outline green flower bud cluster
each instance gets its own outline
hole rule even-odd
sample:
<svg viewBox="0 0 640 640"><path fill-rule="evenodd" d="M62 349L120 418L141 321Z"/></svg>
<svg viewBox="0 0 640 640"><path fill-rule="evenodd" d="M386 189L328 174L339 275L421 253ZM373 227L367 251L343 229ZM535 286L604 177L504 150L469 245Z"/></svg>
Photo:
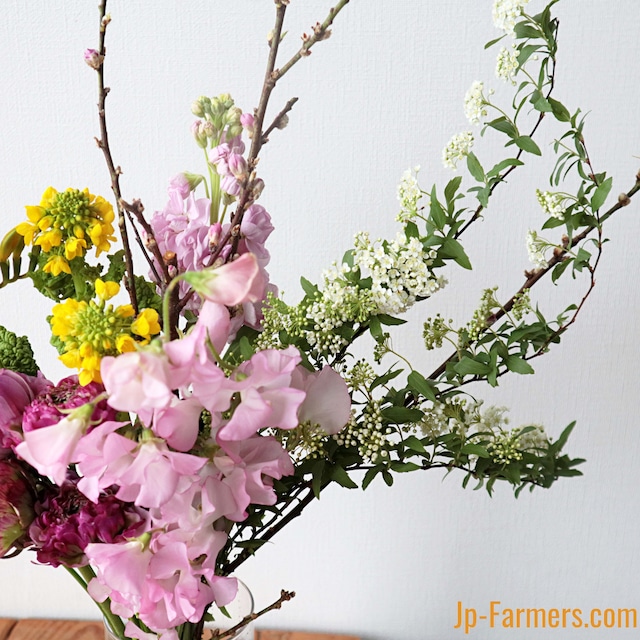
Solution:
<svg viewBox="0 0 640 640"><path fill-rule="evenodd" d="M390 428L384 425L381 410L380 402L371 399L364 407L359 418L353 414L346 427L333 437L340 446L357 448L359 454L365 461L374 463L389 456L386 447L388 443L388 437L391 432Z"/></svg>
<svg viewBox="0 0 640 640"><path fill-rule="evenodd" d="M228 94L222 94L217 97L210 98L202 96L192 103L191 109L193 114L204 119L198 128L196 138L206 138L214 141L213 146L217 145L224 133L227 140L237 136L242 132L242 125L240 119L243 110L235 106L234 99ZM200 143L202 147L207 146Z"/></svg>

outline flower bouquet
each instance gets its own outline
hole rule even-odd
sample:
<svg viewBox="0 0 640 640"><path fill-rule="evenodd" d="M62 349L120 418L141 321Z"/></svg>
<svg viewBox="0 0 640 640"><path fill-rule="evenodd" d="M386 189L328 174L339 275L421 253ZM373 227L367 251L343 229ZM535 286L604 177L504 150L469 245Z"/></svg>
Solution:
<svg viewBox="0 0 640 640"><path fill-rule="evenodd" d="M485 407L476 394L480 382L495 387L505 374L533 374L532 362L556 344L578 316L593 289L604 244L603 224L634 197L638 183L607 205L613 179L593 168L586 146L582 111L565 105L555 96L558 22L551 13L556 0L530 15L524 1L495 0L494 21L499 29L497 75L514 89L510 102L501 105L481 81L472 83L463 105L470 124L505 141L505 156L487 163L473 152L476 136L471 130L455 135L443 150L442 161L449 168L467 167L466 183L458 174L444 185L422 189L416 169L406 172L398 188L397 236L375 241L361 231L343 257L324 272L318 285L302 277L299 301L288 301L269 280L267 241L277 222L259 202L264 186L258 163L263 146L274 143L295 113L295 97L272 109L272 95L281 78L326 40L349 0L340 0L283 59L289 40L283 29L289 2L277 0L264 82L256 107L243 112L227 93L193 101L191 135L204 156L200 172L183 172L170 180L167 204L151 214L121 191L121 169L112 155L107 127L106 38L111 20L104 1L100 4L98 44L83 55L98 80L98 146L105 157L114 203L88 189L47 187L38 204L26 205L26 219L8 231L0 246L1 286L29 277L37 291L51 299L50 338L63 364L76 372L55 384L37 366L28 340L7 327L0 330L0 554L7 557L30 549L40 563L65 567L98 604L113 634L120 638L200 638L212 604L224 608L237 594L237 569L332 485L367 488L373 482L393 483L394 474L439 469L461 473L463 485L485 486L489 492L502 480L516 489L551 486L558 478L577 475L579 461L562 453L572 425L552 439L536 423L510 429L503 407ZM551 150L550 188L535 195L544 216L526 240L532 261L521 286L508 297L486 288L471 319L459 326L430 310L420 326L426 351L445 350L434 371L422 371L392 347L391 335L409 309L455 282L457 270L472 268L464 243L468 229L480 222L495 192L508 187L512 174L543 153L535 137L550 119L562 129ZM546 280L556 281L581 277L585 288L551 319L532 300L532 288ZM292 596L286 591L269 609Z"/></svg>

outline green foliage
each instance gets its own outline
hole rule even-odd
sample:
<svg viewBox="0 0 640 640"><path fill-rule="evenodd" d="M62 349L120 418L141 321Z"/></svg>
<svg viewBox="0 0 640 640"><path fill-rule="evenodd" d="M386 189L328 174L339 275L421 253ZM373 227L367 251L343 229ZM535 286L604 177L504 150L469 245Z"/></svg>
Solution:
<svg viewBox="0 0 640 640"><path fill-rule="evenodd" d="M39 368L35 362L32 348L27 337L23 336L19 337L14 333L0 325L0 369L8 369L17 372L33 376L37 374Z"/></svg>

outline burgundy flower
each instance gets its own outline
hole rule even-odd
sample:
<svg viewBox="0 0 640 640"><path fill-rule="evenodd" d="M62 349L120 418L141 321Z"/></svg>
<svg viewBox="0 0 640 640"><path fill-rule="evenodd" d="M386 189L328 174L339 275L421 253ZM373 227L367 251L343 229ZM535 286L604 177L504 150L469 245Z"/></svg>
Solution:
<svg viewBox="0 0 640 640"><path fill-rule="evenodd" d="M9 551L13 550L15 555L30 544L28 529L35 515L33 510L34 496L33 489L21 466L12 457L0 461L0 557L4 557Z"/></svg>
<svg viewBox="0 0 640 640"><path fill-rule="evenodd" d="M101 495L97 503L92 502L77 490L75 481L67 481L60 487L54 487L50 495L35 506L37 517L30 526L29 533L37 552L38 561L55 567L61 565L72 567L88 564L83 551L89 543L110 543L119 542L136 535L143 522L142 517L134 505L120 501L112 495Z"/></svg>
<svg viewBox="0 0 640 640"><path fill-rule="evenodd" d="M70 376L60 381L57 385L48 387L41 392L25 410L22 422L22 427L25 432L56 424L66 415L63 410L75 409L91 401L105 390L100 383L92 382L85 386L79 384L77 376ZM104 400L98 403L91 417L92 421L101 422L108 420L114 420L117 414Z"/></svg>

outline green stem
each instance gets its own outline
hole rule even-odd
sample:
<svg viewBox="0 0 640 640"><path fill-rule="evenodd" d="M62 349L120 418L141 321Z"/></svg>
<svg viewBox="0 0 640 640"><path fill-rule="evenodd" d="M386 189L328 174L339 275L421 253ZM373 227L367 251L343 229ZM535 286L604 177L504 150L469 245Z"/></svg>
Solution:
<svg viewBox="0 0 640 640"><path fill-rule="evenodd" d="M109 626L114 635L124 640L125 636L125 625L121 618L112 613L110 607L110 601L108 598L103 602L96 602ZM86 592L88 583L97 576L90 566L86 565L75 569L67 567L67 570L82 587Z"/></svg>
<svg viewBox="0 0 640 640"><path fill-rule="evenodd" d="M209 174L211 206L210 211L210 224L213 224L218 221L221 197L220 180L220 176L215 168L211 164L208 159L208 152L205 147L204 151L206 162Z"/></svg>

